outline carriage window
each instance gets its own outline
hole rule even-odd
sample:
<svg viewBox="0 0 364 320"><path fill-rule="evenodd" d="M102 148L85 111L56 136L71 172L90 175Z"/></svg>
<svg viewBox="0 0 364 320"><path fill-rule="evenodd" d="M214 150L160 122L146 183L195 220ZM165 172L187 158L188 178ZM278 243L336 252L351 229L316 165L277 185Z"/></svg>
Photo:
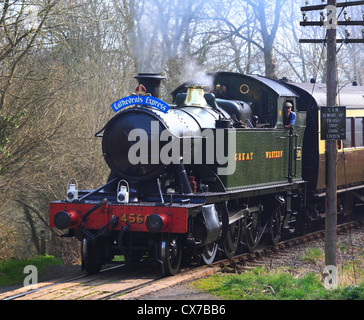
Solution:
<svg viewBox="0 0 364 320"><path fill-rule="evenodd" d="M343 147L346 148L351 148L352 146L352 118L346 118L346 138L347 139L343 140Z"/></svg>
<svg viewBox="0 0 364 320"><path fill-rule="evenodd" d="M357 147L364 146L363 139L363 120L364 118L355 118L355 146Z"/></svg>

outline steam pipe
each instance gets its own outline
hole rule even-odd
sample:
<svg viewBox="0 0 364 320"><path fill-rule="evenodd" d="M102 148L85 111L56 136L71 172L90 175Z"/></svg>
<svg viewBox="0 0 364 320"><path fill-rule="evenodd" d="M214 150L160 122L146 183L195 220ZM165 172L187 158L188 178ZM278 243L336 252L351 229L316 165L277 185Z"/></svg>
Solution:
<svg viewBox="0 0 364 320"><path fill-rule="evenodd" d="M189 181L183 162L183 158L181 156L180 161L180 163L176 165L176 174L178 178L179 184L180 184L182 188L181 193L186 194L191 194L193 193Z"/></svg>

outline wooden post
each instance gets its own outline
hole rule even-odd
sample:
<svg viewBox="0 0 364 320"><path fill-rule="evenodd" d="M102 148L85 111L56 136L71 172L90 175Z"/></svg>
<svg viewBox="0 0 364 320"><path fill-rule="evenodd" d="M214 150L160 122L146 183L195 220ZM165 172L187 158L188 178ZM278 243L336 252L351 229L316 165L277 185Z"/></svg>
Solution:
<svg viewBox="0 0 364 320"><path fill-rule="evenodd" d="M326 266L330 265L335 266L337 265L337 232L336 234L337 218L336 169L336 140L326 140L326 181L325 230L325 264ZM337 26L335 21L328 22L327 26L327 106L331 107L336 106L337 74L336 49L336 30ZM335 6L336 8L336 0L328 0L328 5Z"/></svg>

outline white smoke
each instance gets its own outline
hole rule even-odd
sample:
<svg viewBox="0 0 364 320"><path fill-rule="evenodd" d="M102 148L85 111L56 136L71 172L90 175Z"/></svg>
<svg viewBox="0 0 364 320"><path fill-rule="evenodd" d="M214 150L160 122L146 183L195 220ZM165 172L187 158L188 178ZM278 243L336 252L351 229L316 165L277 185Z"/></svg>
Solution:
<svg viewBox="0 0 364 320"><path fill-rule="evenodd" d="M132 43L133 51L137 64L137 71L149 73L161 72L169 68L169 72L174 65L186 65L187 69L185 73L190 77L191 74L201 71L201 67L189 56L189 42L193 32L191 29L197 14L201 12L202 8L200 1L184 0L141 0L142 5L138 6L135 11L134 24L134 29L130 34L130 42Z"/></svg>
<svg viewBox="0 0 364 320"><path fill-rule="evenodd" d="M186 58L184 62L184 66L183 71L179 76L178 82L183 83L187 82L187 85L201 85L205 86L205 91L209 91L212 86L213 86L214 78L213 76L208 74L203 70L201 65L200 65L194 60L190 58Z"/></svg>
<svg viewBox="0 0 364 320"><path fill-rule="evenodd" d="M191 85L203 85L203 86L211 88L213 85L213 81L214 79L212 75L209 75L205 72L201 70L201 71L196 72L194 73L190 73L194 75L193 79L191 81Z"/></svg>

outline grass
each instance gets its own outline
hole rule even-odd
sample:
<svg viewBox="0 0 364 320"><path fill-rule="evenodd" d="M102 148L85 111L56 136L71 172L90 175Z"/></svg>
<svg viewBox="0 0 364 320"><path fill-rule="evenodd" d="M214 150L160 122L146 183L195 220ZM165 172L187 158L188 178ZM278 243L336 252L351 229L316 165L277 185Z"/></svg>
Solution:
<svg viewBox="0 0 364 320"><path fill-rule="evenodd" d="M1 262L0 263L0 286L10 285L14 284L23 283L24 279L28 274L24 274L24 268L28 265L32 265L36 266L38 271L38 275L43 274L47 266L54 265L58 265L63 264L61 260L49 255L44 256L36 256L30 259L13 259Z"/></svg>
<svg viewBox="0 0 364 320"><path fill-rule="evenodd" d="M257 267L252 270L246 271L239 275L235 274L217 274L211 277L199 280L191 284L198 289L214 295L222 299L231 300L323 300L364 300L364 249L360 247L340 245L340 250L348 256L348 253L353 252L352 259L341 261L337 268L338 288L334 290L329 290L325 289L322 275L319 271L315 272L308 272L302 269L295 269L282 267L270 270L264 267ZM323 271L325 254L323 249L319 248L309 248L299 259L314 264L319 270Z"/></svg>
<svg viewBox="0 0 364 320"><path fill-rule="evenodd" d="M225 300L354 300L364 300L364 282L357 286L345 287L340 287L334 290L329 290L325 289L321 281L321 275L311 272L297 277L285 270L267 270L266 268L258 267L250 271L247 271L239 275L233 274L219 274L193 282L191 285L198 289L209 293Z"/></svg>
<svg viewBox="0 0 364 320"><path fill-rule="evenodd" d="M300 257L300 260L310 262L315 264L316 265L317 265L319 261L324 261L325 254L323 249L319 248L309 248L305 253L304 255Z"/></svg>
<svg viewBox="0 0 364 320"><path fill-rule="evenodd" d="M356 285L357 283L364 282L364 248L356 246L350 246L343 244L338 244L340 254L338 254L339 260L338 259L337 272L339 286L343 287L352 285L352 284ZM325 251L321 248L309 248L299 260L309 262L323 269L325 265ZM342 259L342 254L346 254L346 260Z"/></svg>

